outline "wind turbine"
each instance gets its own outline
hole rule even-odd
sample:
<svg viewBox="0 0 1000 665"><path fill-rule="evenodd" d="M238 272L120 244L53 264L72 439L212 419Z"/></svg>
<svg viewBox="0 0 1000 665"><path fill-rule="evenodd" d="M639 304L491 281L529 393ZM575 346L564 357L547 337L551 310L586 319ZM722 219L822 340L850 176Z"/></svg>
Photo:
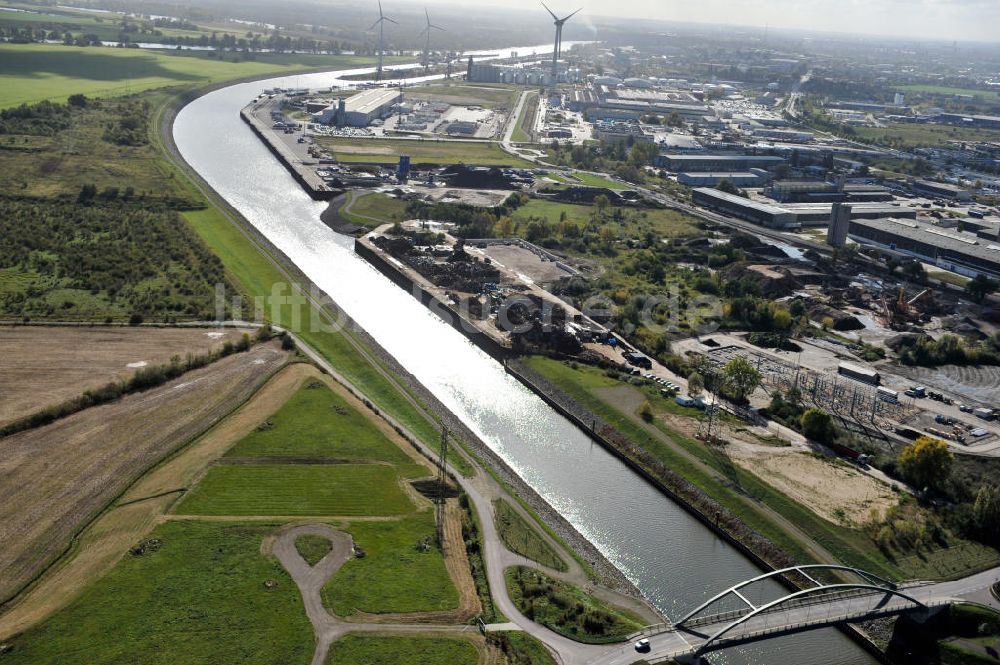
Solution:
<svg viewBox="0 0 1000 665"><path fill-rule="evenodd" d="M552 77L551 87L553 92L556 88L558 73L558 62L561 52L562 30L565 23L576 14L580 12L582 8L577 10L562 18L560 18L542 1L543 6L554 19L555 31L555 40L553 48Z"/></svg>
<svg viewBox="0 0 1000 665"><path fill-rule="evenodd" d="M376 75L375 80L379 82L382 78L384 51L384 22L388 22L399 25L396 21L384 15L382 9L380 0L378 1L379 12L379 18L372 25L369 30L373 30L377 25L379 29L378 56Z"/></svg>
<svg viewBox="0 0 1000 665"><path fill-rule="evenodd" d="M429 13L425 7L426 25L425 29L417 37L426 35L426 39L424 53L424 57L425 75L429 69L429 58L430 36L432 29L436 29L444 32L444 29L431 23L429 17Z"/></svg>

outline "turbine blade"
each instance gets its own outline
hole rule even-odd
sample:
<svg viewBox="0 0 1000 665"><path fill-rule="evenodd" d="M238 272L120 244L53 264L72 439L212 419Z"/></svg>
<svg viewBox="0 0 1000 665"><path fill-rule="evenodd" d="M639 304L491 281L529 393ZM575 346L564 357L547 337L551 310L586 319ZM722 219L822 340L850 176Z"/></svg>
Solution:
<svg viewBox="0 0 1000 665"><path fill-rule="evenodd" d="M582 7L567 16L561 20L564 22L568 20L573 16L582 11Z"/></svg>
<svg viewBox="0 0 1000 665"><path fill-rule="evenodd" d="M383 15L382 7L381 4L380 0L378 0L378 4L380 17L384 16Z"/></svg>
<svg viewBox="0 0 1000 665"><path fill-rule="evenodd" d="M431 23L429 18L429 14L427 9L425 6L425 15L427 24L430 25Z"/></svg>
<svg viewBox="0 0 1000 665"><path fill-rule="evenodd" d="M436 25L431 25L428 27L442 31L446 31L444 28Z"/></svg>
<svg viewBox="0 0 1000 665"><path fill-rule="evenodd" d="M375 21L369 29L369 31L373 30L378 24L384 20L384 19L380 17L379 19Z"/></svg>
<svg viewBox="0 0 1000 665"><path fill-rule="evenodd" d="M541 2L542 5L555 20L558 20L558 18L547 5L543 2Z"/></svg>

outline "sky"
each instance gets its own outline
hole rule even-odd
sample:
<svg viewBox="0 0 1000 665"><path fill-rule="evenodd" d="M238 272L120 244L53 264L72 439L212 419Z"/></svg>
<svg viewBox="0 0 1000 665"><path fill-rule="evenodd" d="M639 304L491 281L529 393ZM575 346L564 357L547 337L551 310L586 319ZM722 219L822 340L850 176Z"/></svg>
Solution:
<svg viewBox="0 0 1000 665"><path fill-rule="evenodd" d="M602 0L546 0L554 12L561 15L582 7L585 13L594 16L609 15L611 6L623 16L707 23L720 22L732 25L765 26L834 32L881 34L950 40L1000 42L1000 0L700 0L693 2L685 0L618 0L612 3ZM541 9L537 0L481 0L482 4Z"/></svg>

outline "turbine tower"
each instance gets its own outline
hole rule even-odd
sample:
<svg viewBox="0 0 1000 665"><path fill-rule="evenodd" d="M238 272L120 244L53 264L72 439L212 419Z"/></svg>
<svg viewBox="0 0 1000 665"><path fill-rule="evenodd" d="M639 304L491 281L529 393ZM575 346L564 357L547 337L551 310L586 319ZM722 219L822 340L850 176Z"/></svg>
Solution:
<svg viewBox="0 0 1000 665"><path fill-rule="evenodd" d="M384 51L384 22L387 21L399 25L396 21L384 15L382 9L380 0L378 1L379 12L379 17L369 30L373 30L377 25L379 29L378 52L377 66L375 80L380 82L382 78Z"/></svg>
<svg viewBox="0 0 1000 665"><path fill-rule="evenodd" d="M564 17L560 18L542 1L543 6L554 19L555 31L555 41L553 47L553 57L551 79L551 89L554 94L556 88L558 73L558 63L561 53L562 30L565 23L583 8L579 9Z"/></svg>
<svg viewBox="0 0 1000 665"><path fill-rule="evenodd" d="M430 36L433 29L444 31L444 29L431 23L429 17L429 13L425 7L426 27L418 36L422 36L426 35L426 39L424 53L424 61L425 73L426 75L429 69L430 45Z"/></svg>

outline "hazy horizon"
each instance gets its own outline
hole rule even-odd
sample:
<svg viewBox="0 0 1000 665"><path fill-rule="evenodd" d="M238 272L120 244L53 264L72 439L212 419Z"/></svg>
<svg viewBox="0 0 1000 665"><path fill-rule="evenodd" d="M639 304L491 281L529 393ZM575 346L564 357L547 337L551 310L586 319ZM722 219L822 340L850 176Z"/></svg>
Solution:
<svg viewBox="0 0 1000 665"><path fill-rule="evenodd" d="M659 0L624 0L615 4L618 14L611 14L608 3L598 0L552 0L545 3L560 16L582 8L581 21L611 16L706 24L712 24L806 31L850 33L868 36L889 36L956 41L1000 42L1000 3L995 0L915 0L911 2L900 0L838 0L703 0L698 3L664 3ZM506 0L502 3L487 1L475 6L502 9L518 8L545 14L538 0ZM389 0L386 7L397 2L408 5L455 5L453 0Z"/></svg>

